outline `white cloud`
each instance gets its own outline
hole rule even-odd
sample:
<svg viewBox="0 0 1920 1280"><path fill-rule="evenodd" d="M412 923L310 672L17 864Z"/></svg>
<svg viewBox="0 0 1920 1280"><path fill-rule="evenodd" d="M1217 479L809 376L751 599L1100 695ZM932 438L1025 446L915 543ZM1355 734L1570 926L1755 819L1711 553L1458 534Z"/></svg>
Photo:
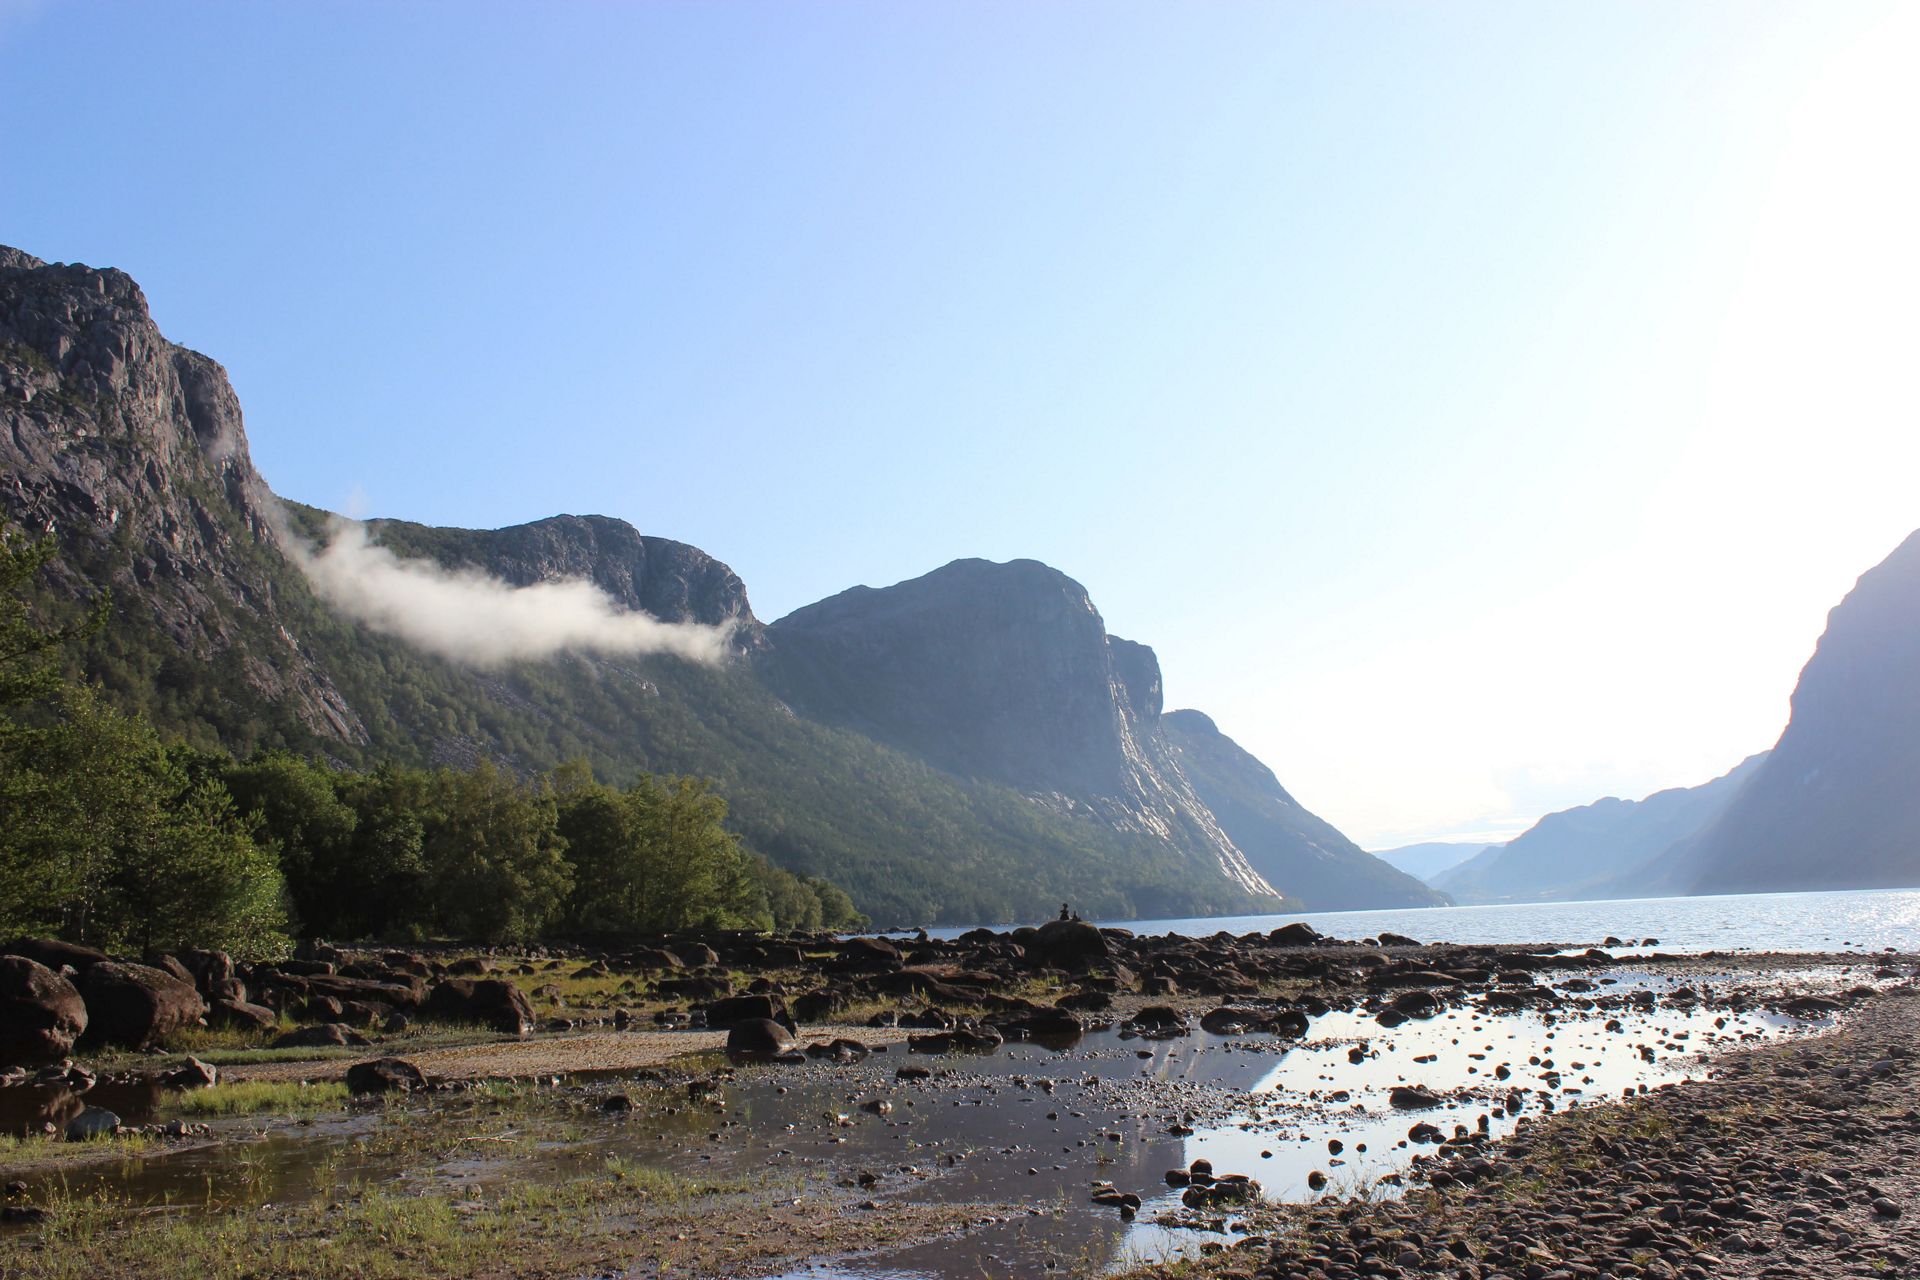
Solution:
<svg viewBox="0 0 1920 1280"><path fill-rule="evenodd" d="M482 668L582 651L628 655L665 654L711 665L724 660L732 627L664 622L645 613L625 611L604 591L582 578L515 586L476 569L448 569L427 560L404 559L371 541L365 523L336 518L325 546L316 549L293 535L283 536L283 544L323 599L349 617L441 656Z"/></svg>

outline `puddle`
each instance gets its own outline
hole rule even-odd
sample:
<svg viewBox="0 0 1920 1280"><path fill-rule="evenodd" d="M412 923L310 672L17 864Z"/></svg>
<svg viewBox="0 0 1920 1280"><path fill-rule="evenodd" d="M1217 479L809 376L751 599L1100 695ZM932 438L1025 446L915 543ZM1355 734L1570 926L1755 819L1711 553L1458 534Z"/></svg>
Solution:
<svg viewBox="0 0 1920 1280"><path fill-rule="evenodd" d="M1150 1041L1101 1030L1062 1050L1015 1042L989 1054L927 1057L897 1045L858 1064L745 1067L710 1096L674 1086L634 1085L631 1074L579 1076L506 1106L483 1093L444 1095L345 1111L304 1124L256 1118L217 1122L216 1132L237 1141L62 1171L40 1181L128 1202L189 1212L337 1194L357 1183L453 1190L569 1178L604 1168L609 1156L710 1180L824 1173L877 1200L1014 1206L964 1236L801 1267L788 1280L886 1280L988 1274L1029 1277L1191 1254L1208 1241L1231 1246L1242 1223L1233 1209L1187 1210L1165 1175L1198 1159L1257 1179L1267 1200L1297 1201L1350 1192L1404 1172L1424 1147L1407 1139L1415 1123L1505 1135L1523 1115L1600 1102L1690 1076L1708 1051L1822 1025L1766 1011L1670 1003L1676 983L1622 970L1574 997L1593 1007L1499 1014L1471 1005L1387 1029L1366 1012L1334 1010L1314 1019L1304 1040L1204 1034ZM103 1084L85 1097L135 1120L168 1116L165 1096L109 1100ZM1135 1220L1089 1202L1097 1181L1142 1198ZM1390 1090L1415 1084L1446 1096L1437 1109L1394 1110ZM1856 975L1832 971L1793 975L1794 990L1850 985ZM24 1107L64 1105L0 1090L8 1121ZM613 1092L629 1093L642 1109L612 1116L599 1106ZM1653 1009L1634 1008L1627 994L1651 988L1662 994ZM896 1081L898 1066L931 1069L929 1080ZM1694 976L1688 984L1707 996L1721 983Z"/></svg>

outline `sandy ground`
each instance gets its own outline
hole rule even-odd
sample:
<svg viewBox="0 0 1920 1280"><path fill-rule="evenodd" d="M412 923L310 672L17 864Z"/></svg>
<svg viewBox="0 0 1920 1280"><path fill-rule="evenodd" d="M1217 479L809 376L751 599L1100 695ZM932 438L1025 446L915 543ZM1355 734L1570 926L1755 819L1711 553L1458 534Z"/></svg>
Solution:
<svg viewBox="0 0 1920 1280"><path fill-rule="evenodd" d="M399 1053L433 1079L465 1079L533 1076L598 1070L621 1071L658 1066L685 1054L724 1050L726 1032L645 1030L545 1036L516 1041L436 1048ZM232 1066L221 1071L226 1080L325 1080L342 1078L353 1062L389 1055L378 1046L369 1046L363 1057L303 1060ZM904 1042L907 1033L901 1030L838 1026L802 1026L798 1035L802 1044L842 1036L873 1045Z"/></svg>

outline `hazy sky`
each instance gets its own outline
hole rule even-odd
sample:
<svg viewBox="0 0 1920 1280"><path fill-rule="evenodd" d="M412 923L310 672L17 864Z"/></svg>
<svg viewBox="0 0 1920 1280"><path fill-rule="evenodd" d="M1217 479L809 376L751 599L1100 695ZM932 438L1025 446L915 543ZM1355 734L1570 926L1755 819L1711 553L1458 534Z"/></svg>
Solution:
<svg viewBox="0 0 1920 1280"><path fill-rule="evenodd" d="M807 4L0 3L0 239L46 258L124 267L143 283L166 333L225 362L246 406L255 461L287 496L433 522L494 527L562 511L611 513L731 563L766 619L855 583L888 584L961 556L1042 558L1086 583L1114 631L1157 648L1171 704L1204 708L1311 806L1367 845L1516 829L1556 807L1706 780L1774 740L1829 606L1920 521L1919 5L1882 4Z"/></svg>

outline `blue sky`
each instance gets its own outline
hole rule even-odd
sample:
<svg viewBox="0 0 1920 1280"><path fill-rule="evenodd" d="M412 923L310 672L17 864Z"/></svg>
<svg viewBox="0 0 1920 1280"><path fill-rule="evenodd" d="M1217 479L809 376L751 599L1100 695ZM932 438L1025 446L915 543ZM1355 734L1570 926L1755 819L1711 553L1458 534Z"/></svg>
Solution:
<svg viewBox="0 0 1920 1280"><path fill-rule="evenodd" d="M1156 646L1172 704L1203 707L1309 804L1368 845L1515 830L1548 809L1704 780L1772 742L1828 607L1920 521L1913 120L1920 119L1920 9L1882 4L1044 4L0 4L0 239L47 258L123 267L143 283L165 331L226 364L245 403L255 459L276 490L311 503L442 523L495 526L562 511L608 513L705 548L738 570L766 619L855 583L897 582L960 556L1042 558L1086 583L1114 631Z"/></svg>

